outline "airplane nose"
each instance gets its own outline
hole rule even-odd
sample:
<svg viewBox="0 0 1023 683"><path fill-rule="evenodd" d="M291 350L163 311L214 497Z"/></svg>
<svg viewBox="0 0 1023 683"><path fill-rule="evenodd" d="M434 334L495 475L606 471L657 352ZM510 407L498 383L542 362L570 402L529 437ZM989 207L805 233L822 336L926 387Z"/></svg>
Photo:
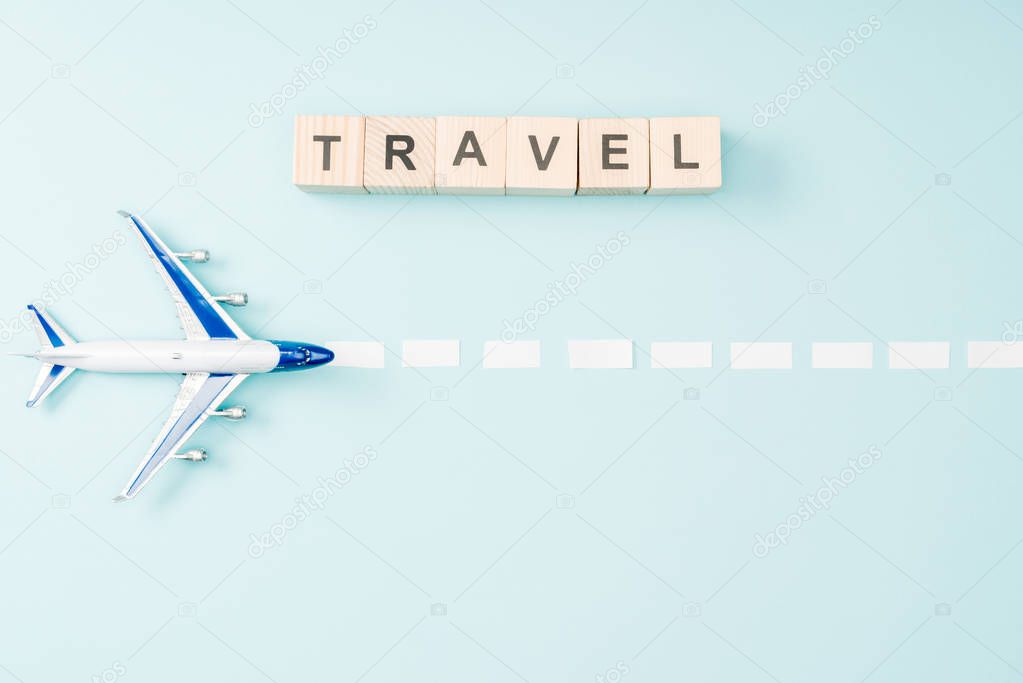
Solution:
<svg viewBox="0 0 1023 683"><path fill-rule="evenodd" d="M331 362L335 357L334 352L326 348L318 346L309 346L310 356L308 365L312 366L325 364Z"/></svg>

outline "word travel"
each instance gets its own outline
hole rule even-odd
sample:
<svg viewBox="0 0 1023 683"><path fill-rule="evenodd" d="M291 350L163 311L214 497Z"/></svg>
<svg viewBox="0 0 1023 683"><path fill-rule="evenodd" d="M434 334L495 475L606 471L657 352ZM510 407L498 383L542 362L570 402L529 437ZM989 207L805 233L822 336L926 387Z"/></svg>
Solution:
<svg viewBox="0 0 1023 683"><path fill-rule="evenodd" d="M720 122L717 116L642 118L482 117L471 116L403 117L301 115L295 119L293 181L298 188L312 192L406 194L545 195L693 194L714 192L722 184Z"/></svg>

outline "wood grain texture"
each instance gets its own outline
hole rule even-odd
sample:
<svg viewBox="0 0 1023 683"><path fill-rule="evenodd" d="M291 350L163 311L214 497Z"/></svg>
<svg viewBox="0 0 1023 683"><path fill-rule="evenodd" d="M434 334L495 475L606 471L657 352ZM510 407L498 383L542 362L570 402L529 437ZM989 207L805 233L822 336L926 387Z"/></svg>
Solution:
<svg viewBox="0 0 1023 683"><path fill-rule="evenodd" d="M295 119L294 134L293 184L306 191L360 194L366 193L363 183L365 140L365 118L361 116L300 116ZM334 138L330 143L313 139L320 136L327 136ZM328 157L324 158L324 148L329 145Z"/></svg>
<svg viewBox="0 0 1023 683"><path fill-rule="evenodd" d="M507 122L507 152L506 193L510 195L539 195L562 196L575 194L578 182L578 119L559 117L508 117Z"/></svg>
<svg viewBox="0 0 1023 683"><path fill-rule="evenodd" d="M368 192L379 194L434 194L436 124L434 118L420 117L379 117L369 116L366 121L364 186ZM404 136L391 141L391 149L406 152L402 155L398 154L389 155L391 168L387 169L388 155L388 136ZM411 139L411 151L407 151L406 137ZM409 169L405 159L415 168Z"/></svg>
<svg viewBox="0 0 1023 683"><path fill-rule="evenodd" d="M643 118L603 118L579 120L579 195L644 194L649 186L650 160L648 119Z"/></svg>
<svg viewBox="0 0 1023 683"><path fill-rule="evenodd" d="M697 194L714 192L722 185L720 118L715 116L694 116L686 117L650 118L650 166L651 172L649 194Z"/></svg>
<svg viewBox="0 0 1023 683"><path fill-rule="evenodd" d="M506 119L501 117L447 116L436 118L436 150L435 185L437 194L505 195L506 147Z"/></svg>

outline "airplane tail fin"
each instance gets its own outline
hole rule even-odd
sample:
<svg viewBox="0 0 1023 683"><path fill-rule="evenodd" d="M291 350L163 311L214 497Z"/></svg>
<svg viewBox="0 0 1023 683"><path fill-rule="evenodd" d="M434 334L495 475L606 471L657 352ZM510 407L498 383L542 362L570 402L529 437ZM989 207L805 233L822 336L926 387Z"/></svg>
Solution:
<svg viewBox="0 0 1023 683"><path fill-rule="evenodd" d="M47 313L30 304L28 308L33 314L32 318L33 326L43 350L49 350L75 343L74 339ZM44 362L26 404L27 407L34 407L41 404L49 395L73 373L75 368Z"/></svg>
<svg viewBox="0 0 1023 683"><path fill-rule="evenodd" d="M75 339L70 335L46 312L39 309L30 303L27 307L33 314L32 318L33 326L39 340L42 349L51 349L75 343Z"/></svg>

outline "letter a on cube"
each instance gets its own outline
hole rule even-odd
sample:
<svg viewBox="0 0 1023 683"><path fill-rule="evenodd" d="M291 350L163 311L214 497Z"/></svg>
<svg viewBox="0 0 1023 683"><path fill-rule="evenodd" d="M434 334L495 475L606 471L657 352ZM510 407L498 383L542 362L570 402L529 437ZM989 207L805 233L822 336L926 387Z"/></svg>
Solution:
<svg viewBox="0 0 1023 683"><path fill-rule="evenodd" d="M437 194L505 195L506 149L506 119L502 117L449 116L436 118L436 153L435 182Z"/></svg>
<svg viewBox="0 0 1023 683"><path fill-rule="evenodd" d="M365 118L361 116L297 116L295 122L295 143L294 150L293 183L301 189L307 191L359 194L365 193L363 181L365 142Z"/></svg>
<svg viewBox="0 0 1023 683"><path fill-rule="evenodd" d="M435 150L435 119L422 117L371 117L366 119L366 136L364 186L368 192L383 194L434 194Z"/></svg>

